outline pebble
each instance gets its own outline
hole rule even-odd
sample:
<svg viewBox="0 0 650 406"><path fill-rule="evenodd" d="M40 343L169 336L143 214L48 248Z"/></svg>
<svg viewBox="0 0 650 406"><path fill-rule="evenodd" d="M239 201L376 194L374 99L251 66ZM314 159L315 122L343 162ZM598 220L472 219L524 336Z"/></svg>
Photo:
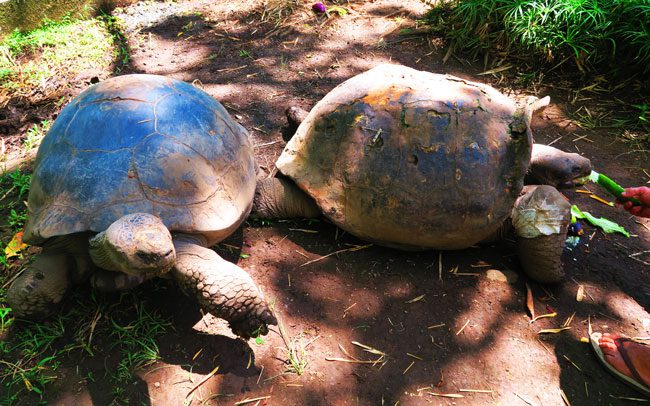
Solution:
<svg viewBox="0 0 650 406"><path fill-rule="evenodd" d="M495 269L489 269L486 273L487 278L495 281L508 283L513 284L518 280L518 274L514 272L510 271L503 271Z"/></svg>

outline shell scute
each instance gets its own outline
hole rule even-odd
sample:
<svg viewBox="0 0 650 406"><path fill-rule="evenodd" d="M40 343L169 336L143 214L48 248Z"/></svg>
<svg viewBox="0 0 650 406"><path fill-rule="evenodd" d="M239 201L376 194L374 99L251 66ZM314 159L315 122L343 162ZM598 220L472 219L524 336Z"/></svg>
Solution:
<svg viewBox="0 0 650 406"><path fill-rule="evenodd" d="M132 148L140 142L143 134L149 134L154 132L153 105L139 101L118 99L100 102L83 106L78 110L59 142L66 142L78 150L91 150L112 151Z"/></svg>

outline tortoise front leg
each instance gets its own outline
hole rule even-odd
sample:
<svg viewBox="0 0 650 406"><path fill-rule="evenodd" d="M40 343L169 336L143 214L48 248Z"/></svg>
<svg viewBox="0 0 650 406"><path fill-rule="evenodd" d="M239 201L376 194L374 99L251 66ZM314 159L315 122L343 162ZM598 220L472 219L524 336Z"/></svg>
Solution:
<svg viewBox="0 0 650 406"><path fill-rule="evenodd" d="M57 305L61 302L71 283L68 270L68 259L65 254L41 254L36 257L35 261L28 266L20 276L16 279L7 292L7 301L16 317L37 320L41 320L53 314L57 309Z"/></svg>
<svg viewBox="0 0 650 406"><path fill-rule="evenodd" d="M172 237L176 251L176 262L171 271L172 275L185 290L193 292L201 307L210 313L229 322L231 328L234 333L246 339L267 333L269 324L276 325L277 321L265 300L262 293L248 274L236 265L224 260L214 251L206 247L206 242L203 237L196 235L179 234Z"/></svg>
<svg viewBox="0 0 650 406"><path fill-rule="evenodd" d="M518 237L518 255L522 266L526 274L533 279L542 283L556 283L562 280L564 273L561 258L571 217L570 210L571 205L563 195L553 187L545 185L539 186L525 186L522 196L517 199L512 212L512 222Z"/></svg>

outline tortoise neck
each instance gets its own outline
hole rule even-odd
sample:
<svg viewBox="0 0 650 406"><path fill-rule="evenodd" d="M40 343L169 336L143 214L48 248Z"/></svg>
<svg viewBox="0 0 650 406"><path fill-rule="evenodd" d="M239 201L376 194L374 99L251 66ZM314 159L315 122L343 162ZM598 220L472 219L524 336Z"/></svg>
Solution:
<svg viewBox="0 0 650 406"><path fill-rule="evenodd" d="M172 237L175 242L181 242L194 244L202 246L207 248L207 240L204 236L200 234L180 233L172 233Z"/></svg>
<svg viewBox="0 0 650 406"><path fill-rule="evenodd" d="M84 232L82 233L77 233L61 236L52 237L42 244L43 252L49 252L58 253L65 252L75 254L87 254L90 234Z"/></svg>

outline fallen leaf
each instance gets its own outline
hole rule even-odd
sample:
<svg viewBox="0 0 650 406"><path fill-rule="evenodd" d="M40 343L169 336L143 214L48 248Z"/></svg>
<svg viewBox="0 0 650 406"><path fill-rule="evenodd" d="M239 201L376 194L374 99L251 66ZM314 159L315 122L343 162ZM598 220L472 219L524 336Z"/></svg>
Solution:
<svg viewBox="0 0 650 406"><path fill-rule="evenodd" d="M566 405L569 406L571 406L571 404L568 399L564 391L562 390L560 390L560 393L561 397Z"/></svg>
<svg viewBox="0 0 650 406"><path fill-rule="evenodd" d="M431 392L427 392L427 394L434 396L440 397L453 398L464 398L464 396L459 394L445 393L439 393Z"/></svg>
<svg viewBox="0 0 650 406"><path fill-rule="evenodd" d="M21 231L15 234L4 250L6 258L17 256L19 252L27 247L28 245L22 242L23 232Z"/></svg>
<svg viewBox="0 0 650 406"><path fill-rule="evenodd" d="M537 334L556 334L561 332L562 331L570 329L570 327L561 327L563 328L549 329L544 329L540 330Z"/></svg>
<svg viewBox="0 0 650 406"><path fill-rule="evenodd" d="M557 313L553 312L554 313L550 313L539 315L533 318L530 322L531 324L536 321L543 318L549 318L556 317L557 315Z"/></svg>
<svg viewBox="0 0 650 406"><path fill-rule="evenodd" d="M405 303L409 304L414 303L423 299L426 295L427 294L422 294L424 295L421 295L405 302Z"/></svg>
<svg viewBox="0 0 650 406"><path fill-rule="evenodd" d="M527 308L531 317L531 318L534 322L535 318L534 304L532 292L527 282L526 285L527 295L526 302Z"/></svg>

